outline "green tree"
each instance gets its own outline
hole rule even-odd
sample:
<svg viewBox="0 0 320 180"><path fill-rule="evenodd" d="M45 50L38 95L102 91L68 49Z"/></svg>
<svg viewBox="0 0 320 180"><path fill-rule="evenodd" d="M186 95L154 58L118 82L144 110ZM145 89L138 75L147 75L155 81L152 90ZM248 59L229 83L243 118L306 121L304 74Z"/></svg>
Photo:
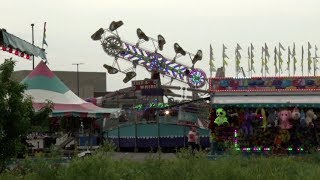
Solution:
<svg viewBox="0 0 320 180"><path fill-rule="evenodd" d="M28 133L33 130L35 126L39 125L43 125L40 120L41 118L47 121L49 114L51 112L52 104L50 103L43 109L36 113L33 108L32 103L31 97L26 97L24 94L24 90L26 89L26 85L22 84L11 79L11 76L14 70L15 62L11 59L6 59L4 63L0 65L0 173L5 169L7 161L12 158L16 157L17 153L26 150L25 143L25 138Z"/></svg>

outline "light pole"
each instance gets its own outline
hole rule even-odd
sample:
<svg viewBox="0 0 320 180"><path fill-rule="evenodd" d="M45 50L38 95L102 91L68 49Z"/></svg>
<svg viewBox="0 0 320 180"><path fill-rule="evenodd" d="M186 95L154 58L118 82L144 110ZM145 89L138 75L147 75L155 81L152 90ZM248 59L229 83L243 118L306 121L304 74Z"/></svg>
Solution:
<svg viewBox="0 0 320 180"><path fill-rule="evenodd" d="M71 65L76 65L77 67L77 95L79 96L80 95L79 90L79 65L85 64L83 63L74 63Z"/></svg>

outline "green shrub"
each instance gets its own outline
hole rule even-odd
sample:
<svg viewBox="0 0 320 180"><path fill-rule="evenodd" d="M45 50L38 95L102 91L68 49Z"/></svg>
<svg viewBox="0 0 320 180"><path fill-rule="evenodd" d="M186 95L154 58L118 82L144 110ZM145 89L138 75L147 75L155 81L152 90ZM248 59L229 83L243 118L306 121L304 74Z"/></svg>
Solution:
<svg viewBox="0 0 320 180"><path fill-rule="evenodd" d="M291 157L252 157L248 158L234 154L220 158L216 160L208 160L205 152L198 152L193 156L188 149L183 149L176 154L176 158L168 159L162 158L163 154L159 152L158 154L152 154L142 161L136 161L128 159L115 160L111 154L95 153L94 155L83 158L75 158L66 166L54 163L54 161L40 156L32 159L28 158L23 161L18 169L0 175L0 179L13 179L17 178L22 179L111 179L135 179L139 180L181 179L186 180L201 179L267 179L317 179L320 175L319 154Z"/></svg>

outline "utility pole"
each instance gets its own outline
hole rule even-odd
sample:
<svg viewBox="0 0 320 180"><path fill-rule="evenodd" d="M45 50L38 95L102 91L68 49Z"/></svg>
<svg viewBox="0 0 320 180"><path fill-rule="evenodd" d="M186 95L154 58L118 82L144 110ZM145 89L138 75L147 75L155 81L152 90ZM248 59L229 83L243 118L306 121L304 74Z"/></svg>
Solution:
<svg viewBox="0 0 320 180"><path fill-rule="evenodd" d="M83 65L85 63L74 63L71 65L76 65L77 67L77 95L79 96L80 95L79 90L80 92L79 87L79 83L80 85L79 78L79 65Z"/></svg>
<svg viewBox="0 0 320 180"><path fill-rule="evenodd" d="M34 25L32 22L31 26L32 30L32 45L34 45ZM32 56L33 70L34 68L34 55L32 55Z"/></svg>

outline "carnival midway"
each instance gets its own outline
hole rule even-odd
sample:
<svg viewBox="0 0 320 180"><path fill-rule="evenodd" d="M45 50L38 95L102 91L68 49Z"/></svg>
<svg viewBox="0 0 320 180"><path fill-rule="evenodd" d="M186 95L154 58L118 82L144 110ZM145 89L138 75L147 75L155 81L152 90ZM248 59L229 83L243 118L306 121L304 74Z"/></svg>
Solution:
<svg viewBox="0 0 320 180"><path fill-rule="evenodd" d="M213 53L214 49L210 46L210 60L202 59L203 53L201 49L193 53L186 51L177 43L172 44L176 56L170 58L162 54L162 50L171 46L161 34L154 38L149 36L139 28L136 29L137 42L127 42L117 30L123 28L124 22L119 20L110 22L109 26L99 29L90 36L112 60L101 64L111 76L124 74L123 84L132 83L129 87L94 97L81 98L76 94L51 71L47 62L45 48L46 42L45 23L42 48L21 39L2 28L0 32L0 47L3 53L10 53L34 62L34 56L42 59L38 64L20 83L28 85L25 94L32 97L33 108L37 112L42 110L48 100L52 103L52 110L49 117L49 130L45 132L33 132L28 135L26 140L32 153L43 151L53 143L67 153L74 149L86 150L78 156L89 154L104 142L113 143L119 151L130 151L137 152L159 150L171 152L177 149L190 147L190 129L197 132L197 145L208 152L208 158L213 159L231 149L247 154L254 153L271 155L284 154L298 154L311 153L320 150L320 79L317 75L318 63L317 46L308 42L306 46L296 47L295 42L287 47L280 43L274 47L268 47L267 42L259 48L252 44L246 49L239 44L235 44L234 59L228 57L228 48L223 43L221 59ZM207 61L210 73L207 77L206 71L197 66L197 61ZM140 71L146 71L151 75L140 80L133 80ZM129 68L123 69L123 63L132 64ZM227 69L235 69L234 73ZM125 106L123 102L129 102Z"/></svg>

